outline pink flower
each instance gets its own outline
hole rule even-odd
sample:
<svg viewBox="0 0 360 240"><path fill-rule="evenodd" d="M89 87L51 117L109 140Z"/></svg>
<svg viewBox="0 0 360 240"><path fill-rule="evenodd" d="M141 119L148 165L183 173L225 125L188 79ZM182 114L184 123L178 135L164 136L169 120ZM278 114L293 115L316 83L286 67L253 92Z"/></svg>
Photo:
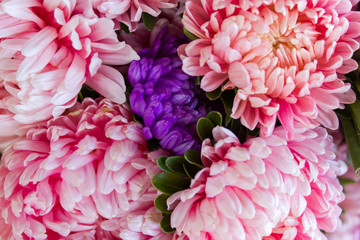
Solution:
<svg viewBox="0 0 360 240"><path fill-rule="evenodd" d="M344 187L345 196L345 200L339 205L343 210L341 217L342 223L341 227L331 234L327 234L328 239L331 240L343 239L346 240L355 240L360 239L360 194L359 190L360 184L358 177L356 176L353 168L350 166L348 172L341 178L343 178L354 182L346 183Z"/></svg>
<svg viewBox="0 0 360 240"><path fill-rule="evenodd" d="M223 127L216 127L213 131L215 146L211 145L210 139L204 140L201 152L205 168L198 173L192 183L190 189L175 193L168 200L168 206L174 209L171 218L171 226L175 228L178 235L186 235L190 240L197 239L250 239L255 240L271 234L272 230L281 219L285 218L290 210L289 199L292 187L289 181L300 174L299 166L286 146L286 141L275 136L269 137L268 139L256 138L249 140L242 145L233 133Z"/></svg>
<svg viewBox="0 0 360 240"><path fill-rule="evenodd" d="M115 19L120 22L124 24L128 27L130 31L135 31L137 27L143 13L147 13L152 16L157 17L161 13L161 9L175 8L178 4L178 0L92 0L92 4L94 8L107 18L111 19Z"/></svg>
<svg viewBox="0 0 360 240"><path fill-rule="evenodd" d="M12 143L16 141L19 137L25 135L25 134L27 130L22 124L16 121L14 121L13 117L13 113L12 113L7 109L6 104L7 102L10 98L7 93L7 91L4 87L4 83L0 81L0 96L2 96L0 99L0 120L1 124L0 133L0 152L1 152L8 147L12 145Z"/></svg>
<svg viewBox="0 0 360 240"><path fill-rule="evenodd" d="M81 87L85 83L103 95L118 103L123 103L125 99L125 87L122 75L116 70L108 65L118 65L127 64L138 57L135 51L129 46L123 42L118 41L114 29L114 23L109 19L97 17L93 11L89 2L84 0L56 1L49 1L33 0L24 2L19 0L3 0L0 6L0 23L1 27L0 36L0 79L1 103L0 107L8 116L6 120L0 119L2 127L5 121L13 125L24 125L38 123L60 115L66 109L74 105ZM5 134L0 133L0 137L16 134L9 128Z"/></svg>
<svg viewBox="0 0 360 240"><path fill-rule="evenodd" d="M345 199L342 191L342 187L336 177L343 174L348 170L344 160L338 158L334 151L336 145L332 142L333 138L328 134L324 128L316 128L316 129L304 132L298 137L288 142L288 147L302 167L302 176L298 178L297 184L293 187L297 189L289 201L292 207L289 216L279 223L273 231L273 235L263 240L273 240L278 239L286 240L327 239L320 230L328 232L333 232L341 225L340 218L341 210L338 204ZM275 129L274 134L278 134L277 129Z"/></svg>
<svg viewBox="0 0 360 240"><path fill-rule="evenodd" d="M158 156L166 154L159 150L151 153L147 148L145 139L142 133L142 126L132 120L132 114L126 105L117 105L105 99L98 103L90 99L85 99L83 103L73 107L68 114L49 121L46 127L34 128L28 131L26 137L18 141L4 153L0 167L0 204L2 221L0 239L77 239L86 235L86 239L132 239L123 236L132 234L140 237L135 239L160 239L162 235L158 220L162 215L153 210L153 202L158 193L151 185L150 178L159 171L155 162Z"/></svg>
<svg viewBox="0 0 360 240"><path fill-rule="evenodd" d="M351 11L352 4L349 0L331 1L274 1L211 0L207 1L189 0L186 4L183 22L185 28L199 38L179 48L179 54L183 60L185 72L191 75L202 76L201 87L209 93L221 86L222 90L235 89L236 93L232 108L232 118L241 118L241 123L250 129L260 126L262 135L270 135L278 118L290 135L294 130L294 124L301 124L309 128L320 124L335 130L338 126L338 121L333 109L342 107L342 103L352 103L356 98L349 85L343 82L344 74L357 68L357 63L351 59L353 52L359 48L359 27L360 13Z"/></svg>
<svg viewBox="0 0 360 240"><path fill-rule="evenodd" d="M223 128L217 127L213 129L214 145L208 139L203 142L201 153L205 168L196 175L189 189L175 193L167 201L169 208L174 210L171 216L171 226L175 228L181 239L206 239L210 240L225 239L295 239L317 239L321 234L320 230L332 231L338 226L341 209L337 205L343 198L342 188L336 176L346 170L346 165L342 162L335 161L335 156L330 149L332 142L325 129L319 128L312 130L295 130L293 139L287 139L286 130L282 127L276 128L272 136L249 139L242 145L234 134Z"/></svg>

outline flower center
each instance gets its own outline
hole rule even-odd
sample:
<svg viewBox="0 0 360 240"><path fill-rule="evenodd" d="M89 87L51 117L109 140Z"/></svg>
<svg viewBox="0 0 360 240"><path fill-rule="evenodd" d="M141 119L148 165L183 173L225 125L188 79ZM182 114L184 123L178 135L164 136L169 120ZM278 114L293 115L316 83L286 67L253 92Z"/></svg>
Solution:
<svg viewBox="0 0 360 240"><path fill-rule="evenodd" d="M272 12L275 20L269 26L269 32L262 37L266 39L272 44L267 45L273 49L269 51L271 56L278 58L278 67L285 68L289 66L297 66L298 69L302 69L304 65L314 59L314 51L313 47L317 39L319 34L314 25L308 19L305 15L296 11L287 10L286 14L276 13ZM265 17L264 21L266 21Z"/></svg>

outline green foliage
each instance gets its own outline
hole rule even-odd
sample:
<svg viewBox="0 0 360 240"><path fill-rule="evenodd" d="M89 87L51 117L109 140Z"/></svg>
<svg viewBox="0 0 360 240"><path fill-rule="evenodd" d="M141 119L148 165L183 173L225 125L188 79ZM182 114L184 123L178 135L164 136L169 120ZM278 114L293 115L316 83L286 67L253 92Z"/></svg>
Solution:
<svg viewBox="0 0 360 240"><path fill-rule="evenodd" d="M348 151L353 165L353 167L358 177L360 177L359 175L360 163L360 140L351 117L350 113L347 107L345 110L339 111L342 114L338 114L342 127L344 134L345 139L348 147Z"/></svg>
<svg viewBox="0 0 360 240"><path fill-rule="evenodd" d="M160 223L160 226L162 230L166 233L171 233L175 231L175 228L172 228L170 224L170 222L171 214L164 214L162 219Z"/></svg>
<svg viewBox="0 0 360 240"><path fill-rule="evenodd" d="M170 195L178 191L180 191L186 189L190 186L190 181L184 177L177 174L166 172L162 172L157 174L153 177L152 182L153 186L162 192L166 194L170 194Z"/></svg>
<svg viewBox="0 0 360 240"><path fill-rule="evenodd" d="M162 213L164 213L168 214L172 212L172 211L167 209L167 202L166 204L167 199L171 196L166 194L162 194L160 195L155 199L154 204L157 209Z"/></svg>
<svg viewBox="0 0 360 240"><path fill-rule="evenodd" d="M183 29L185 35L191 40L195 40L198 39L196 36L191 33L185 28L184 27L184 31Z"/></svg>
<svg viewBox="0 0 360 240"><path fill-rule="evenodd" d="M173 193L187 189L190 187L191 179L195 176L197 172L203 168L203 166L200 157L200 152L193 150L189 150L182 156L174 156L168 157L162 156L158 158L157 163L160 169L164 171L155 175L152 180L152 183L154 187L163 193L156 198L154 202L155 207L164 215L161 222L161 227L164 232L173 232L174 230L170 224L170 218L172 210L168 210L166 201Z"/></svg>
<svg viewBox="0 0 360 240"><path fill-rule="evenodd" d="M227 90L223 92L220 98L223 103L226 112L230 117L232 110L233 103L235 96L235 94L237 90L236 89L234 90Z"/></svg>
<svg viewBox="0 0 360 240"><path fill-rule="evenodd" d="M207 95L208 99L213 100L211 101L218 99L221 95L222 93L221 86L219 87L213 91L211 92L206 92L206 97Z"/></svg>
<svg viewBox="0 0 360 240"><path fill-rule="evenodd" d="M173 157L168 157L165 162L166 165L173 173L183 175L187 175L184 168L185 158L182 156L171 156Z"/></svg>
<svg viewBox="0 0 360 240"><path fill-rule="evenodd" d="M127 25L121 22L120 23L121 30L128 34L130 33L130 31Z"/></svg>
<svg viewBox="0 0 360 240"><path fill-rule="evenodd" d="M212 130L215 126L211 120L207 118L200 118L197 123L197 132L199 137L202 141L208 138L212 138Z"/></svg>
<svg viewBox="0 0 360 240"><path fill-rule="evenodd" d="M195 150L189 149L188 151L184 153L184 157L187 162L193 165L198 167L199 168L203 168L203 165L201 161L201 156L200 152Z"/></svg>
<svg viewBox="0 0 360 240"><path fill-rule="evenodd" d="M142 15L142 20L147 30L151 31L155 26L156 24L157 18L147 13L143 12Z"/></svg>
<svg viewBox="0 0 360 240"><path fill-rule="evenodd" d="M201 77L200 76L196 76L195 80L195 84L198 85L200 85L201 81Z"/></svg>
<svg viewBox="0 0 360 240"><path fill-rule="evenodd" d="M222 116L219 112L213 111L211 113L210 111L207 115L207 118L211 120L213 124L217 125L218 126L222 126Z"/></svg>

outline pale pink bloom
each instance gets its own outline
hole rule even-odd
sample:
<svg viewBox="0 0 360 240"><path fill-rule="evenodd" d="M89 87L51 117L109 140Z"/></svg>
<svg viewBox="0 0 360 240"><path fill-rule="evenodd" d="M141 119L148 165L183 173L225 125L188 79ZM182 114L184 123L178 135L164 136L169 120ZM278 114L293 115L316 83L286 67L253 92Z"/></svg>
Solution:
<svg viewBox="0 0 360 240"><path fill-rule="evenodd" d="M12 113L7 109L6 104L7 100L9 100L9 97L4 97L7 96L7 91L4 87L4 83L0 81L0 96L4 96L0 99L0 120L1 124L0 131L0 152L1 152L8 147L19 138L19 136L25 135L27 129L23 130L22 127L23 127L21 123L14 121L13 117L13 113Z"/></svg>
<svg viewBox="0 0 360 240"><path fill-rule="evenodd" d="M335 130L338 126L338 120L333 110L342 107L342 103L352 103L355 99L355 95L350 86L342 81L344 74L356 69L358 65L351 57L354 51L359 48L360 29L359 25L360 13L351 11L352 4L349 0L331 1L307 1L303 0L269 1L211 0L207 1L189 0L186 4L183 22L185 28L199 38L179 48L179 54L183 60L183 70L190 75L203 76L200 87L209 93L222 85L222 90L235 89L236 93L232 109L232 118L241 118L241 123L251 129L260 126L262 135L270 135L278 118L290 135L294 130L294 125L299 123L309 128L320 124Z"/></svg>
<svg viewBox="0 0 360 240"><path fill-rule="evenodd" d="M104 16L109 19L114 19L124 24L128 27L130 31L134 31L138 28L138 23L141 19L143 13L147 13L152 16L157 17L161 13L161 9L176 8L179 0L91 0L93 7L98 11Z"/></svg>
<svg viewBox="0 0 360 240"><path fill-rule="evenodd" d="M115 104L106 99L99 102L86 98L83 103L76 105L65 115L49 121L46 127L42 127L30 129L25 137L15 143L11 148L4 152L0 167L0 205L2 222L0 235L0 239L80 239L84 238L89 239L129 239L128 235L135 234L140 239L162 239L163 235L160 230L159 219L162 213L156 213L153 208L153 201L158 194L151 185L151 178L158 170L155 161L161 155L167 154L160 150L151 153L147 148L145 139L142 133L142 126L132 120L132 114L127 106Z"/></svg>
<svg viewBox="0 0 360 240"><path fill-rule="evenodd" d="M213 239L217 240L224 239L235 240L249 239L256 240L269 235L278 222L286 217L290 209L290 195L294 192L291 180L300 174L300 168L286 145L286 141L276 136L272 136L266 139L260 138L250 139L242 145L233 133L223 127L216 127L213 131L215 146L211 145L210 139L206 139L203 143L201 153L205 168L198 173L192 182L190 189L178 192L172 195L167 202L170 208L174 208L171 218L171 226L176 228L177 234L182 237L178 239Z"/></svg>
<svg viewBox="0 0 360 240"><path fill-rule="evenodd" d="M34 0L29 1L11 0L3 0L0 5L0 79L1 103L0 107L8 115L4 121L2 116L0 122L1 127L7 122L13 125L38 123L60 115L66 109L74 105L81 87L85 83L103 95L118 103L123 103L125 99L125 84L122 76L117 70L107 65L119 65L126 64L139 57L129 45L118 41L114 28L114 24L111 20L104 18L99 18L93 11L89 2L84 0L69 0L50 1ZM5 134L0 133L0 137L17 134L9 128Z"/></svg>
<svg viewBox="0 0 360 240"><path fill-rule="evenodd" d="M331 231L338 227L340 211L338 204L343 198L342 188L336 176L346 171L346 163L335 160L335 154L331 151L332 139L322 127L312 130L296 129L292 139L288 139L286 131L283 127L276 128L272 136L249 139L242 145L234 134L223 128L217 127L212 131L215 141L213 147L209 139L204 141L201 152L205 168L198 173L192 182L189 189L175 193L167 201L169 208L174 210L171 216L171 225L176 228L179 239L202 240L239 239L296 239L317 239L321 234L320 230Z"/></svg>
<svg viewBox="0 0 360 240"><path fill-rule="evenodd" d="M345 200L339 205L344 211L341 217L342 221L342 226L338 230L333 233L327 235L329 240L336 240L340 239L345 240L356 240L360 239L360 190L359 192L360 185L358 179L354 176L355 183L346 184L344 188L345 194ZM350 168L349 171L354 172L354 170Z"/></svg>
<svg viewBox="0 0 360 240"><path fill-rule="evenodd" d="M276 240L274 239L289 240L326 239L325 235L320 231L331 232L335 231L341 224L340 219L341 209L338 204L344 200L343 188L336 177L343 174L348 170L344 160L338 158L334 151L336 147L333 142L333 138L328 134L324 128L319 127L312 130L306 131L297 136L292 140L288 141L288 147L302 167L301 172L302 176L298 178L297 183L293 186L295 190L295 194L291 198L290 203L292 207L288 217L278 224L270 237L263 238L266 240ZM276 128L273 134L278 135L279 133ZM281 133L284 137L286 133ZM299 192L306 192L301 194Z"/></svg>

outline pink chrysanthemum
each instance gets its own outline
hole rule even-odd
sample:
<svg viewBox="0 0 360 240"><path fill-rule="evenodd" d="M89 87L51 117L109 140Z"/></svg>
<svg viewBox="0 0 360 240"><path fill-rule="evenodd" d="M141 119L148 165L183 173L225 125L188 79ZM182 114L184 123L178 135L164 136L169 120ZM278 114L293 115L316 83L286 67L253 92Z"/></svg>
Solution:
<svg viewBox="0 0 360 240"><path fill-rule="evenodd" d="M331 136L327 134L326 130L322 128L314 128L316 129L304 132L293 140L288 141L288 146L301 167L302 176L298 178L298 184L293 186L296 190L295 194L290 198L291 211L288 217L277 225L271 236L264 240L295 240L326 239L325 235L320 231L331 232L335 231L341 224L340 219L341 209L338 204L344 200L343 188L336 177L343 174L347 171L347 167L343 159L339 159L334 151L336 147ZM279 134L276 128L273 134ZM286 133L281 133L284 137ZM304 192L301 194L297 193Z"/></svg>
<svg viewBox="0 0 360 240"><path fill-rule="evenodd" d="M343 103L351 103L356 98L349 85L342 82L343 75L357 68L357 63L351 59L352 53L360 47L358 41L360 33L359 23L360 13L351 11L352 6L350 0L330 1L307 1L303 0L293 1L269 1L211 0L207 1L189 0L186 4L183 22L186 29L199 38L179 48L179 53L183 60L185 72L191 75L204 76L200 86L207 92L215 90L224 83L221 90L235 89L236 93L232 109L232 118L241 118L242 124L251 129L259 126L263 135L271 134L278 118L288 132L293 133L295 123L300 123L308 128L320 124L335 130L338 126L338 121L333 109L341 107Z"/></svg>
<svg viewBox="0 0 360 240"><path fill-rule="evenodd" d="M286 142L276 136L270 137L266 140L261 138L251 139L242 145L233 133L223 127L216 127L213 131L215 145L211 146L211 141L207 138L203 143L201 153L205 168L198 173L192 183L190 189L175 193L168 200L168 205L172 207L177 204L171 216L171 226L177 229L177 235L187 236L190 240L201 239L250 239L255 240L269 235L278 222L286 216L290 210L289 199L290 195L293 191L290 182L291 178L300 175L299 167L286 146ZM284 173L289 175L281 177Z"/></svg>
<svg viewBox="0 0 360 240"><path fill-rule="evenodd" d="M142 13L147 13L151 15L157 17L161 13L161 9L175 8L178 4L178 0L91 0L94 8L96 9L107 18L111 19L115 19L120 22L124 24L128 27L130 31L134 31L138 28L138 23L141 19Z"/></svg>
<svg viewBox="0 0 360 240"><path fill-rule="evenodd" d="M4 153L0 170L0 205L2 222L0 235L0 239L79 239L79 237L89 239L129 239L128 235L137 236L141 239L159 239L163 236L157 219L161 218L161 214L152 210L153 202L158 193L151 185L151 177L158 171L155 162L158 156L165 153L160 151L150 152L147 148L145 139L142 133L142 126L132 120L132 114L126 105L116 105L105 99L98 103L90 99L85 99L82 104L77 104L68 114L47 122L47 127L35 128L28 131L26 137L18 141L8 150Z"/></svg>
<svg viewBox="0 0 360 240"><path fill-rule="evenodd" d="M66 109L74 105L83 83L85 83L103 95L120 104L125 101L125 87L122 75L116 70L106 65L118 65L127 64L138 57L135 51L129 46L123 42L118 41L114 28L114 23L109 19L97 17L93 11L89 2L84 0L69 0L50 1L34 0L30 1L10 0L3 0L0 5L0 84L1 98L0 111L11 116L5 120L16 121L11 125L37 123L58 116ZM13 130L9 129L4 134L0 133L0 137L13 134ZM3 126L3 119L1 119L0 125Z"/></svg>
<svg viewBox="0 0 360 240"><path fill-rule="evenodd" d="M342 221L342 226L336 231L334 233L328 234L328 240L336 240L340 239L349 240L356 240L360 239L360 194L359 187L360 189L360 184L357 178L354 173L354 169L349 168L349 172L346 177L350 177L351 174L351 178L355 182L344 185L345 196L345 200L339 206L344 210L341 217Z"/></svg>
<svg viewBox="0 0 360 240"><path fill-rule="evenodd" d="M202 158L205 168L198 173L192 183L190 189L175 193L168 200L169 207L174 209L171 218L171 224L182 238L191 240L200 239L216 240L221 239L292 239L318 239L321 230L331 231L337 227L339 223L340 208L336 205L343 199L342 188L336 176L347 167L343 162L334 161L335 155L330 151L331 141L325 129L319 128L312 130L297 130L291 140L287 139L286 132L283 127L277 128L272 136L267 137L250 139L241 145L239 141L233 133L221 127L216 127L213 131L215 143L213 147L209 139L205 140L202 147Z"/></svg>

